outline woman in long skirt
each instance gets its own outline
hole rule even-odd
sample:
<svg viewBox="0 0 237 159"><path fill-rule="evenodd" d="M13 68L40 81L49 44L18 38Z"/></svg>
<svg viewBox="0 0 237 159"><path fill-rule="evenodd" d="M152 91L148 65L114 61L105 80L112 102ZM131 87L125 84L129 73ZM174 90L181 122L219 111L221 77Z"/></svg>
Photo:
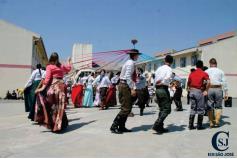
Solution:
<svg viewBox="0 0 237 159"><path fill-rule="evenodd" d="M116 99L116 85L112 85L114 84L110 85L108 89L105 103L106 107L116 106L115 105L117 104Z"/></svg>
<svg viewBox="0 0 237 159"><path fill-rule="evenodd" d="M82 107L83 103L82 104L83 100L83 96L84 86L85 81L84 74L85 73L81 72L78 77L77 79L76 77L76 83L75 83L73 87L72 85L72 92L71 96L72 102L73 103L75 108L77 108Z"/></svg>
<svg viewBox="0 0 237 159"><path fill-rule="evenodd" d="M113 106L117 105L116 92L116 86L119 82L119 80L120 72L116 73L116 74L113 78L113 74L110 74L111 81L112 85L110 85L110 88L109 86L108 91L106 99L106 104L109 108L109 106Z"/></svg>
<svg viewBox="0 0 237 159"><path fill-rule="evenodd" d="M96 87L96 92L95 99L93 105L97 107L98 107L101 101L100 99L99 86Z"/></svg>
<svg viewBox="0 0 237 159"><path fill-rule="evenodd" d="M101 97L100 92L100 84L105 75L105 71L103 68L100 72L100 76L99 74L95 79L92 84L96 89L96 93L94 102L94 106L99 106L101 102L100 95Z"/></svg>
<svg viewBox="0 0 237 159"><path fill-rule="evenodd" d="M29 80L26 84L25 87L24 92L25 100L25 108L26 112L29 112L28 118L32 121L34 120L35 105L36 99L35 90L36 90L41 80L42 76L42 75L44 72L45 71L41 69L41 64L37 64L36 69L37 67L37 69L33 71Z"/></svg>
<svg viewBox="0 0 237 159"><path fill-rule="evenodd" d="M114 80L114 76L113 72L110 72L109 77L109 79L111 83L109 86L108 91L107 89L107 94L105 102L106 107L109 108L107 107L116 105L116 82ZM113 78L113 82L112 80Z"/></svg>
<svg viewBox="0 0 237 159"><path fill-rule="evenodd" d="M92 84L94 80L94 73L91 73L91 74L86 81L87 85L85 91L83 101L83 106L88 107L92 107L93 105L93 88Z"/></svg>
<svg viewBox="0 0 237 159"><path fill-rule="evenodd" d="M57 53L52 53L49 60L49 64L46 69L46 76L42 87L36 90L35 93L37 93L37 103L39 107L43 107L44 118L42 123L40 123L44 125L48 128L53 132L57 132L64 129L68 126L68 122L65 110L67 104L66 99L66 86L64 83L63 78L64 74L69 72L71 69L71 61L70 57L68 60L68 64L64 65L59 62L59 58ZM46 95L44 96L43 97L43 92L44 90Z"/></svg>
<svg viewBox="0 0 237 159"><path fill-rule="evenodd" d="M72 102L75 108L81 107L82 105L83 90L83 85L81 84L77 84L73 86L72 87L72 91L71 96Z"/></svg>

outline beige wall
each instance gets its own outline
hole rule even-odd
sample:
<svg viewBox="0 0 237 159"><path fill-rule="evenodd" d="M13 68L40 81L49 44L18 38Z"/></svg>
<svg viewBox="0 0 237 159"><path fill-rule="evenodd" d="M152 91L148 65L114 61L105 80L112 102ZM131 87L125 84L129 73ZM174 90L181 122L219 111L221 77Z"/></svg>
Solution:
<svg viewBox="0 0 237 159"><path fill-rule="evenodd" d="M32 53L32 43L33 35L32 33L25 30L17 27L13 25L6 23L5 22L0 20L0 57L1 55L0 62L2 64L14 64L31 65Z"/></svg>
<svg viewBox="0 0 237 159"><path fill-rule="evenodd" d="M224 71L225 72L229 90L229 96L231 96L235 98L237 97L237 62L237 38L236 36L228 39L222 40L213 44L195 48L194 49L186 50L174 53L173 56L176 62L176 66L173 70L176 74L182 78L186 78L186 82L190 72L190 68L195 68L195 66L191 66L191 57L196 49L200 49L199 55L200 59L204 61L204 65L209 67L209 60L212 58L216 58L218 63L218 67ZM180 58L182 57L186 57L186 67L180 67ZM184 95L186 95L186 91L184 91Z"/></svg>
<svg viewBox="0 0 237 159"><path fill-rule="evenodd" d="M12 90L16 90L18 88L24 88L25 84L28 80L30 76L31 72L31 70L29 69L7 68L0 68L0 72L1 76L0 81L0 97L5 97L6 91L9 90L12 92Z"/></svg>
<svg viewBox="0 0 237 159"><path fill-rule="evenodd" d="M0 64L17 65L21 66L26 65L29 67L32 65L32 49L33 51L32 42L33 36L37 35L33 33L26 30L13 25L1 20L0 21L0 56L1 56L0 60ZM0 97L4 97L6 93L7 90L11 90L18 88L24 88L24 86L30 76L31 72L31 68L23 68L16 66L18 67L11 68L7 66L8 67L0 67Z"/></svg>
<svg viewBox="0 0 237 159"><path fill-rule="evenodd" d="M75 44L73 45L72 58L72 62L74 63L73 66L75 69L81 69L86 67L88 68L92 68L92 45L90 44ZM79 62L77 63L74 62Z"/></svg>
<svg viewBox="0 0 237 159"><path fill-rule="evenodd" d="M218 63L218 67L223 70L226 75L227 82L229 90L229 95L233 97L237 97L237 51L237 36L217 42L211 45L203 46L202 49L203 54L202 57L203 60L205 65L209 66L209 60L212 58L216 58L216 59Z"/></svg>

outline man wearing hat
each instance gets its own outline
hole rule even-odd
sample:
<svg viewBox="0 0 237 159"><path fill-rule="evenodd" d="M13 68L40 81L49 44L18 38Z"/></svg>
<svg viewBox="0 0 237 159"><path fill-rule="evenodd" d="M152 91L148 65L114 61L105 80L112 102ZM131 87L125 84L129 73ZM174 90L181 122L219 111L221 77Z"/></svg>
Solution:
<svg viewBox="0 0 237 159"><path fill-rule="evenodd" d="M135 67L135 65L134 60L135 62L138 58L139 54L141 54L138 50L134 49L133 49L128 52L130 59L126 61L127 62L123 65L120 76L120 82L118 87L119 93L119 100L121 104L121 109L120 111L114 120L112 125L110 129L112 133L120 134L124 132L131 132L131 130L127 129L125 126L126 121L128 116L132 109L132 96L135 96L136 94L135 90L134 90L136 78Z"/></svg>
<svg viewBox="0 0 237 159"><path fill-rule="evenodd" d="M155 73L155 74L156 94L158 106L159 106L159 114L158 118L155 122L152 129L156 131L158 135L169 131L168 130L163 127L164 125L164 121L168 115L171 111L171 100L168 88L170 84L172 76L172 71L171 67L170 67L173 62L173 58L171 55L167 55L165 58L165 64L157 69Z"/></svg>

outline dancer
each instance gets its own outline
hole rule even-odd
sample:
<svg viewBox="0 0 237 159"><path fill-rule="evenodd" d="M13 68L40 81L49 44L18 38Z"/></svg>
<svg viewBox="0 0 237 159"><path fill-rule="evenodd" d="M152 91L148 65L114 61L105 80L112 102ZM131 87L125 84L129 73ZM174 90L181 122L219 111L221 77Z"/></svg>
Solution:
<svg viewBox="0 0 237 159"><path fill-rule="evenodd" d="M156 92L157 102L160 109L158 118L155 122L152 129L156 131L158 135L169 131L166 129L164 127L164 121L166 118L171 112L171 102L170 95L168 89L168 88L170 84L172 75L172 71L171 67L170 67L173 62L173 58L171 55L167 55L165 58L165 64L157 69L155 73Z"/></svg>
<svg viewBox="0 0 237 159"><path fill-rule="evenodd" d="M217 68L217 62L215 58L213 58L209 60L210 68L206 70L210 78L210 88L208 91L208 113L210 124L210 128L217 127L221 126L220 125L220 121L222 112L223 90L224 90L224 99L227 100L228 98L228 91L227 84L224 73L221 69ZM214 121L214 117L215 115L215 119Z"/></svg>
<svg viewBox="0 0 237 159"><path fill-rule="evenodd" d="M121 104L121 109L117 116L116 116L110 129L112 133L120 134L124 132L131 132L131 130L127 129L125 126L126 121L128 116L132 109L132 103L131 98L136 95L136 93L134 89L135 83L135 79L136 75L134 71L135 71L135 66L134 61L136 61L138 59L139 55L140 54L138 50L134 49L133 49L128 52L130 59L126 61L122 68L120 76L119 91L119 100Z"/></svg>
<svg viewBox="0 0 237 159"><path fill-rule="evenodd" d="M143 73L143 69L141 68L136 69L138 70L138 72L137 76L138 76L135 86L136 93L136 97L138 100L137 105L139 106L140 110L140 116L143 116L143 112L145 108L145 104L147 103L146 99L147 97L146 82L146 78L142 75Z"/></svg>
<svg viewBox="0 0 237 159"><path fill-rule="evenodd" d="M95 74L93 71L88 77L86 80L86 88L84 94L83 102L83 106L88 107L93 107L93 89L92 84L94 80L94 76Z"/></svg>
<svg viewBox="0 0 237 159"><path fill-rule="evenodd" d="M30 111L29 112L28 118L32 121L34 120L35 106L36 98L35 91L37 88L42 78L42 74L44 73L44 69L43 71L42 68L41 64L37 64L36 67L37 69L34 70L31 75L30 78L26 84L24 90L25 104L25 108L26 112Z"/></svg>
<svg viewBox="0 0 237 159"><path fill-rule="evenodd" d="M71 96L72 102L74 106L74 108L77 108L82 107L83 94L84 84L86 79L84 77L84 72L82 72L77 76L76 74L75 80L76 78L74 85L72 87L72 91Z"/></svg>
<svg viewBox="0 0 237 159"><path fill-rule="evenodd" d="M197 129L199 130L204 129L203 125L202 127L203 117L205 113L205 100L204 96L206 96L210 85L209 78L208 74L202 70L203 66L203 62L200 60L198 60L196 64L196 70L192 72L189 76L188 81L188 85L190 92L191 106L191 110L189 120L189 128L190 130L195 129L194 124L195 114L198 114ZM206 89L202 91L203 83L206 79L207 82Z"/></svg>
<svg viewBox="0 0 237 159"><path fill-rule="evenodd" d="M56 132L60 131L64 129L68 126L68 121L65 110L66 104L66 86L64 83L63 78L64 74L69 72L71 69L71 59L69 58L67 63L68 64L64 65L59 62L59 58L58 54L56 52L52 53L49 59L49 63L46 68L46 75L45 80L42 87L36 90L35 93L39 95L40 100L41 104L45 106L47 108L47 112L48 113L44 114L47 122L43 124L48 128L52 130L52 132ZM40 92L44 91L46 88L46 94L47 94L46 98L42 96Z"/></svg>
<svg viewBox="0 0 237 159"><path fill-rule="evenodd" d="M115 106L117 104L116 99L116 87L118 80L118 79L115 75L115 78L113 72L110 72L109 77L109 81L110 79L111 83L108 89L106 98L105 103L105 104L107 108L113 106Z"/></svg>

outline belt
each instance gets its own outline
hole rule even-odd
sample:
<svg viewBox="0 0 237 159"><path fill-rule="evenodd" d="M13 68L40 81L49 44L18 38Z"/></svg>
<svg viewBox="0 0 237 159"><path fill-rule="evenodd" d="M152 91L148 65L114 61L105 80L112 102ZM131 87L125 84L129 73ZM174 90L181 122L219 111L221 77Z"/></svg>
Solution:
<svg viewBox="0 0 237 159"><path fill-rule="evenodd" d="M53 79L55 79L60 80L64 78L59 77L53 77Z"/></svg>
<svg viewBox="0 0 237 159"><path fill-rule="evenodd" d="M146 90L146 88L141 88L139 89L135 89L138 90Z"/></svg>
<svg viewBox="0 0 237 159"><path fill-rule="evenodd" d="M201 90L201 87L200 89L198 88L191 87L188 89L193 90Z"/></svg>
<svg viewBox="0 0 237 159"><path fill-rule="evenodd" d="M127 81L122 79L120 79L120 83L127 84Z"/></svg>
<svg viewBox="0 0 237 159"><path fill-rule="evenodd" d="M156 85L156 87L155 85L156 89L168 89L168 86L164 85Z"/></svg>
<svg viewBox="0 0 237 159"><path fill-rule="evenodd" d="M211 85L210 88L221 88L223 86L219 85Z"/></svg>
<svg viewBox="0 0 237 159"><path fill-rule="evenodd" d="M52 83L53 84L57 82L64 82L62 78L53 78Z"/></svg>

